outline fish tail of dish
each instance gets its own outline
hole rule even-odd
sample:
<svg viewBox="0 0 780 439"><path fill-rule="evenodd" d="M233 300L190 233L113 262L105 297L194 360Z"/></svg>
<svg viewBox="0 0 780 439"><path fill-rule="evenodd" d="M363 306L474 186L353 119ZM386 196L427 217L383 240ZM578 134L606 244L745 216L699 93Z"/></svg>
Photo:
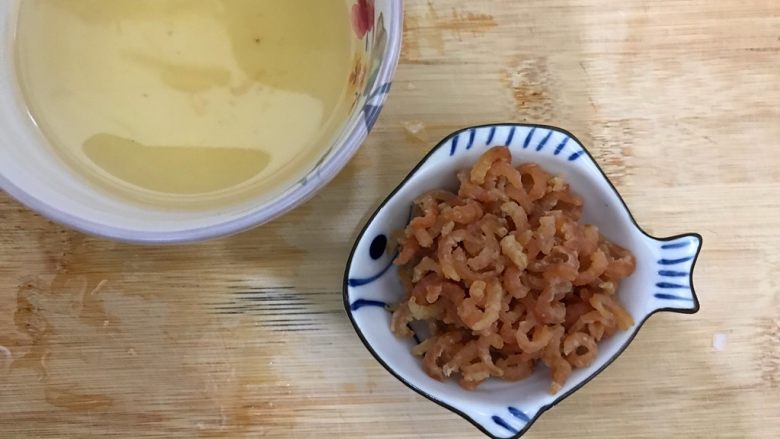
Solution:
<svg viewBox="0 0 780 439"><path fill-rule="evenodd" d="M699 309L699 301L693 285L693 273L702 245L702 235L691 233L663 239L654 239L653 244L657 249L653 280L653 295L655 309L673 311L685 313L696 313Z"/></svg>

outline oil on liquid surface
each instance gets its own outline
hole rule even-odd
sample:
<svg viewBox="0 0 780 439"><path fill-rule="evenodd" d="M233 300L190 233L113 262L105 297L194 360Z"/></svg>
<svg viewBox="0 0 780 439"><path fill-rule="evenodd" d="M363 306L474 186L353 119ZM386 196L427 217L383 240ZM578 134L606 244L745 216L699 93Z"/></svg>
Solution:
<svg viewBox="0 0 780 439"><path fill-rule="evenodd" d="M337 133L349 110L347 87L353 45L345 0L26 0L21 3L16 39L16 60L20 84L32 117L52 145L76 170L111 191L140 201L177 206L223 202L270 191L291 182L311 167Z"/></svg>

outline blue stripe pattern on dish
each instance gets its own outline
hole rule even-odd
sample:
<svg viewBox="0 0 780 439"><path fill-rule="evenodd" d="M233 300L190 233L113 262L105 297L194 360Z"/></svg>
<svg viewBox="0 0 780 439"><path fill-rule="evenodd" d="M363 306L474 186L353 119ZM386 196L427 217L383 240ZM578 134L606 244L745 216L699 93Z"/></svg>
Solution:
<svg viewBox="0 0 780 439"><path fill-rule="evenodd" d="M529 145L536 130L536 129L534 126L529 132L523 144L523 148L526 149L527 149Z"/></svg>
<svg viewBox="0 0 780 439"><path fill-rule="evenodd" d="M473 146L475 139L476 132L475 129L471 129L469 132L469 141L466 148L468 151Z"/></svg>
<svg viewBox="0 0 780 439"><path fill-rule="evenodd" d="M689 236L684 236L672 241L662 243L660 247L662 254L661 258L657 260L658 268L657 273L659 277L654 286L659 289L654 295L655 299L674 301L694 302L693 294L690 282L684 282L685 278L690 277L691 262L694 258L690 248L695 241Z"/></svg>
<svg viewBox="0 0 780 439"><path fill-rule="evenodd" d="M514 434L516 434L520 432L515 428L510 425L502 418L498 416L494 415L493 417L492 415L492 420L498 425L509 431Z"/></svg>
<svg viewBox="0 0 780 439"><path fill-rule="evenodd" d="M536 147L536 151L541 151L549 140L553 133L551 129L548 133L541 141Z"/></svg>
<svg viewBox="0 0 780 439"><path fill-rule="evenodd" d="M375 307L386 308L387 304L381 301L364 299L357 299L350 305L351 311L356 311L362 308L367 306L371 307Z"/></svg>
<svg viewBox="0 0 780 439"><path fill-rule="evenodd" d="M515 134L516 128L515 126L512 126L508 135L507 139L505 143L507 146L511 145Z"/></svg>
<svg viewBox="0 0 780 439"><path fill-rule="evenodd" d="M495 125L494 127L493 125L490 129L488 138L486 143L488 147L489 146L491 145L495 135L496 129Z"/></svg>
<svg viewBox="0 0 780 439"><path fill-rule="evenodd" d="M450 156L453 156L457 150L458 143L459 139L459 135L457 135L453 138L450 152Z"/></svg>
<svg viewBox="0 0 780 439"><path fill-rule="evenodd" d="M563 149L564 149L568 142L570 138L567 135L556 148L554 152L554 155L559 155Z"/></svg>

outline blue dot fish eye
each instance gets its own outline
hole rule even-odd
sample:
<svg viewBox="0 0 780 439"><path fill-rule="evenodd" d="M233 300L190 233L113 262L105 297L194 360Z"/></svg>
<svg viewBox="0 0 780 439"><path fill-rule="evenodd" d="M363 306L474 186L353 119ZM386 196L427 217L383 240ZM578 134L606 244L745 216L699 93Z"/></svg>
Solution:
<svg viewBox="0 0 780 439"><path fill-rule="evenodd" d="M379 259L384 253L386 249L387 245L387 237L383 234L381 234L375 237L370 246L369 251L370 257L375 260Z"/></svg>

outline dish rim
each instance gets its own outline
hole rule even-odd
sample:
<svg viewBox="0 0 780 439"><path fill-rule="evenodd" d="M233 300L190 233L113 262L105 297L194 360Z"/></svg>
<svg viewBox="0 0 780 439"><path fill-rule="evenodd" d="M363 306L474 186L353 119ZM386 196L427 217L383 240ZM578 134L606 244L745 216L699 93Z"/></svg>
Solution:
<svg viewBox="0 0 780 439"><path fill-rule="evenodd" d="M692 308L657 307L649 313L637 324L623 345L594 372L549 403L541 406L523 427L509 439L517 439L524 435L541 416L597 377L627 349L648 319L659 312L670 312L695 315L700 309L700 305L693 282L694 269L703 245L703 236L695 232L684 233L662 238L656 237L648 233L639 225L622 196L588 149L574 134L562 128L543 124L509 122L507 123L490 123L465 127L452 132L436 144L412 169L373 211L358 234L347 260L342 286L342 299L348 317L361 342L381 366L407 387L429 400L463 418L487 436L494 439L507 439L492 434L479 423L472 419L465 413L440 400L431 394L409 382L387 364L365 339L353 315L349 298L349 274L357 248L378 214L388 203L438 150L446 146L454 137L470 130L494 127L515 127L545 129L562 133L578 143L582 150L591 160L609 187L616 195L628 215L629 220L638 231L647 237L661 242L665 242L692 236L698 239L699 243L693 256L689 273L689 285L694 304Z"/></svg>

